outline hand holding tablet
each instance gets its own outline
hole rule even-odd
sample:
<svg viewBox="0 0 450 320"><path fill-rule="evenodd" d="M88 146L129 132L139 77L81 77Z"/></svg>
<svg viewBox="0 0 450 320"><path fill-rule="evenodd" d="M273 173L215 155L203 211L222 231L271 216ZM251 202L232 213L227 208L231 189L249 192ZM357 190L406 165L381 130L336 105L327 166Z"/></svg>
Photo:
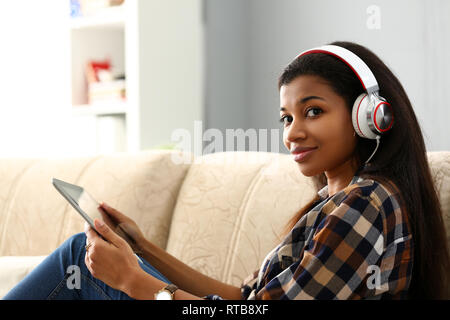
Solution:
<svg viewBox="0 0 450 320"><path fill-rule="evenodd" d="M94 220L98 219L109 225L116 233L127 241L134 251L136 253L140 253L137 244L137 238L143 238L142 234L134 221L122 214L116 210L98 202L82 187L57 179L53 178L52 182L54 186L58 191L86 221L90 225L92 229L96 231Z"/></svg>

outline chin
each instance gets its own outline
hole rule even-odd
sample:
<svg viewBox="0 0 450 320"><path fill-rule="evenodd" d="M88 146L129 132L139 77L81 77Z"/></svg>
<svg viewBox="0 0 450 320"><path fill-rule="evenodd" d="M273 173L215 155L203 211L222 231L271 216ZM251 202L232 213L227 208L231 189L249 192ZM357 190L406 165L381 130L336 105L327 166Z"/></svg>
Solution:
<svg viewBox="0 0 450 320"><path fill-rule="evenodd" d="M300 163L298 163L298 165L299 169L304 176L309 177L313 177L317 175L322 173L323 171L324 170L319 170L316 168L312 168Z"/></svg>

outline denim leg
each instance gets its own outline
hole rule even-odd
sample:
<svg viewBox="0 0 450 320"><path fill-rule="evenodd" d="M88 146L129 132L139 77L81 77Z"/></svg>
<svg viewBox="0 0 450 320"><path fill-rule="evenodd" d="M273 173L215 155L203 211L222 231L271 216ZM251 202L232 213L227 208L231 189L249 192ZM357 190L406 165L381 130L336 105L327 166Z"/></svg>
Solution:
<svg viewBox="0 0 450 320"><path fill-rule="evenodd" d="M79 233L66 240L60 247L51 254L3 298L7 300L72 300L76 299L97 300L130 300L131 298L123 292L112 288L101 281L93 277L84 262L85 253L86 235L83 233ZM140 265L143 270L164 282L169 283L171 282L146 261L141 258Z"/></svg>

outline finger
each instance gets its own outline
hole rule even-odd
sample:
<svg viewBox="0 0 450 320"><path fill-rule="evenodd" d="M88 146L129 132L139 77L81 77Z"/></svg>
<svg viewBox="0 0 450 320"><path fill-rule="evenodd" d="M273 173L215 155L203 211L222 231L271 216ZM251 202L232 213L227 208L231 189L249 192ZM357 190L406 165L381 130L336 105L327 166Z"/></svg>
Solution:
<svg viewBox="0 0 450 320"><path fill-rule="evenodd" d="M127 216L123 214L119 211L111 207L107 204L103 202L100 205L101 208L105 210L108 214L112 216L119 221L123 221L123 220L128 218Z"/></svg>
<svg viewBox="0 0 450 320"><path fill-rule="evenodd" d="M128 241L128 240L132 239L129 236L123 229L120 225L117 225L116 228L113 229L116 234L117 234L124 239Z"/></svg>
<svg viewBox="0 0 450 320"><path fill-rule="evenodd" d="M84 227L84 231L86 235L86 242L89 243L96 241L99 237L99 236L95 230L86 222L85 221Z"/></svg>
<svg viewBox="0 0 450 320"><path fill-rule="evenodd" d="M93 274L92 263L89 256L88 252L86 252L85 259L84 261L87 268L91 274Z"/></svg>
<svg viewBox="0 0 450 320"><path fill-rule="evenodd" d="M86 252L84 261L86 266L89 270L90 271L91 271L90 268L90 263L88 255L88 252Z"/></svg>
<svg viewBox="0 0 450 320"><path fill-rule="evenodd" d="M132 243L136 243L135 236L135 231L130 229L127 224L127 221L130 221L130 218L123 214L119 211L111 207L103 201L100 205L99 210L103 210L103 212L107 212L110 218L114 220L113 224L108 224L114 231L125 239L128 239Z"/></svg>
<svg viewBox="0 0 450 320"><path fill-rule="evenodd" d="M118 223L114 217L110 215L100 206L99 205L98 210L101 214L102 219L109 227L114 229L114 228Z"/></svg>
<svg viewBox="0 0 450 320"><path fill-rule="evenodd" d="M117 230L119 230L118 234L122 234L124 237L126 239L132 244L136 245L137 243L137 234L134 228L129 227L129 225L125 223L124 223L117 225Z"/></svg>
<svg viewBox="0 0 450 320"><path fill-rule="evenodd" d="M95 225L96 231L105 239L112 244L117 247L122 247L124 240L112 230L109 226L99 219L95 219L94 223Z"/></svg>

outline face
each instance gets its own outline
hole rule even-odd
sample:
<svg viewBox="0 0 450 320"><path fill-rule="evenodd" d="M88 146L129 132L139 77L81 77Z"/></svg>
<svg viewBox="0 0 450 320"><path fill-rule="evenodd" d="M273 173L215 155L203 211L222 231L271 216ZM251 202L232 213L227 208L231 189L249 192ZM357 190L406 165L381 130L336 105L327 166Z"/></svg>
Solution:
<svg viewBox="0 0 450 320"><path fill-rule="evenodd" d="M324 172L329 177L340 172L354 172L355 162L354 153L357 141L352 124L350 111L344 99L333 91L331 87L321 78L317 76L304 75L296 78L287 85L282 86L280 90L280 118L284 125L283 138L285 146L290 150L302 173L306 176L313 176Z"/></svg>

